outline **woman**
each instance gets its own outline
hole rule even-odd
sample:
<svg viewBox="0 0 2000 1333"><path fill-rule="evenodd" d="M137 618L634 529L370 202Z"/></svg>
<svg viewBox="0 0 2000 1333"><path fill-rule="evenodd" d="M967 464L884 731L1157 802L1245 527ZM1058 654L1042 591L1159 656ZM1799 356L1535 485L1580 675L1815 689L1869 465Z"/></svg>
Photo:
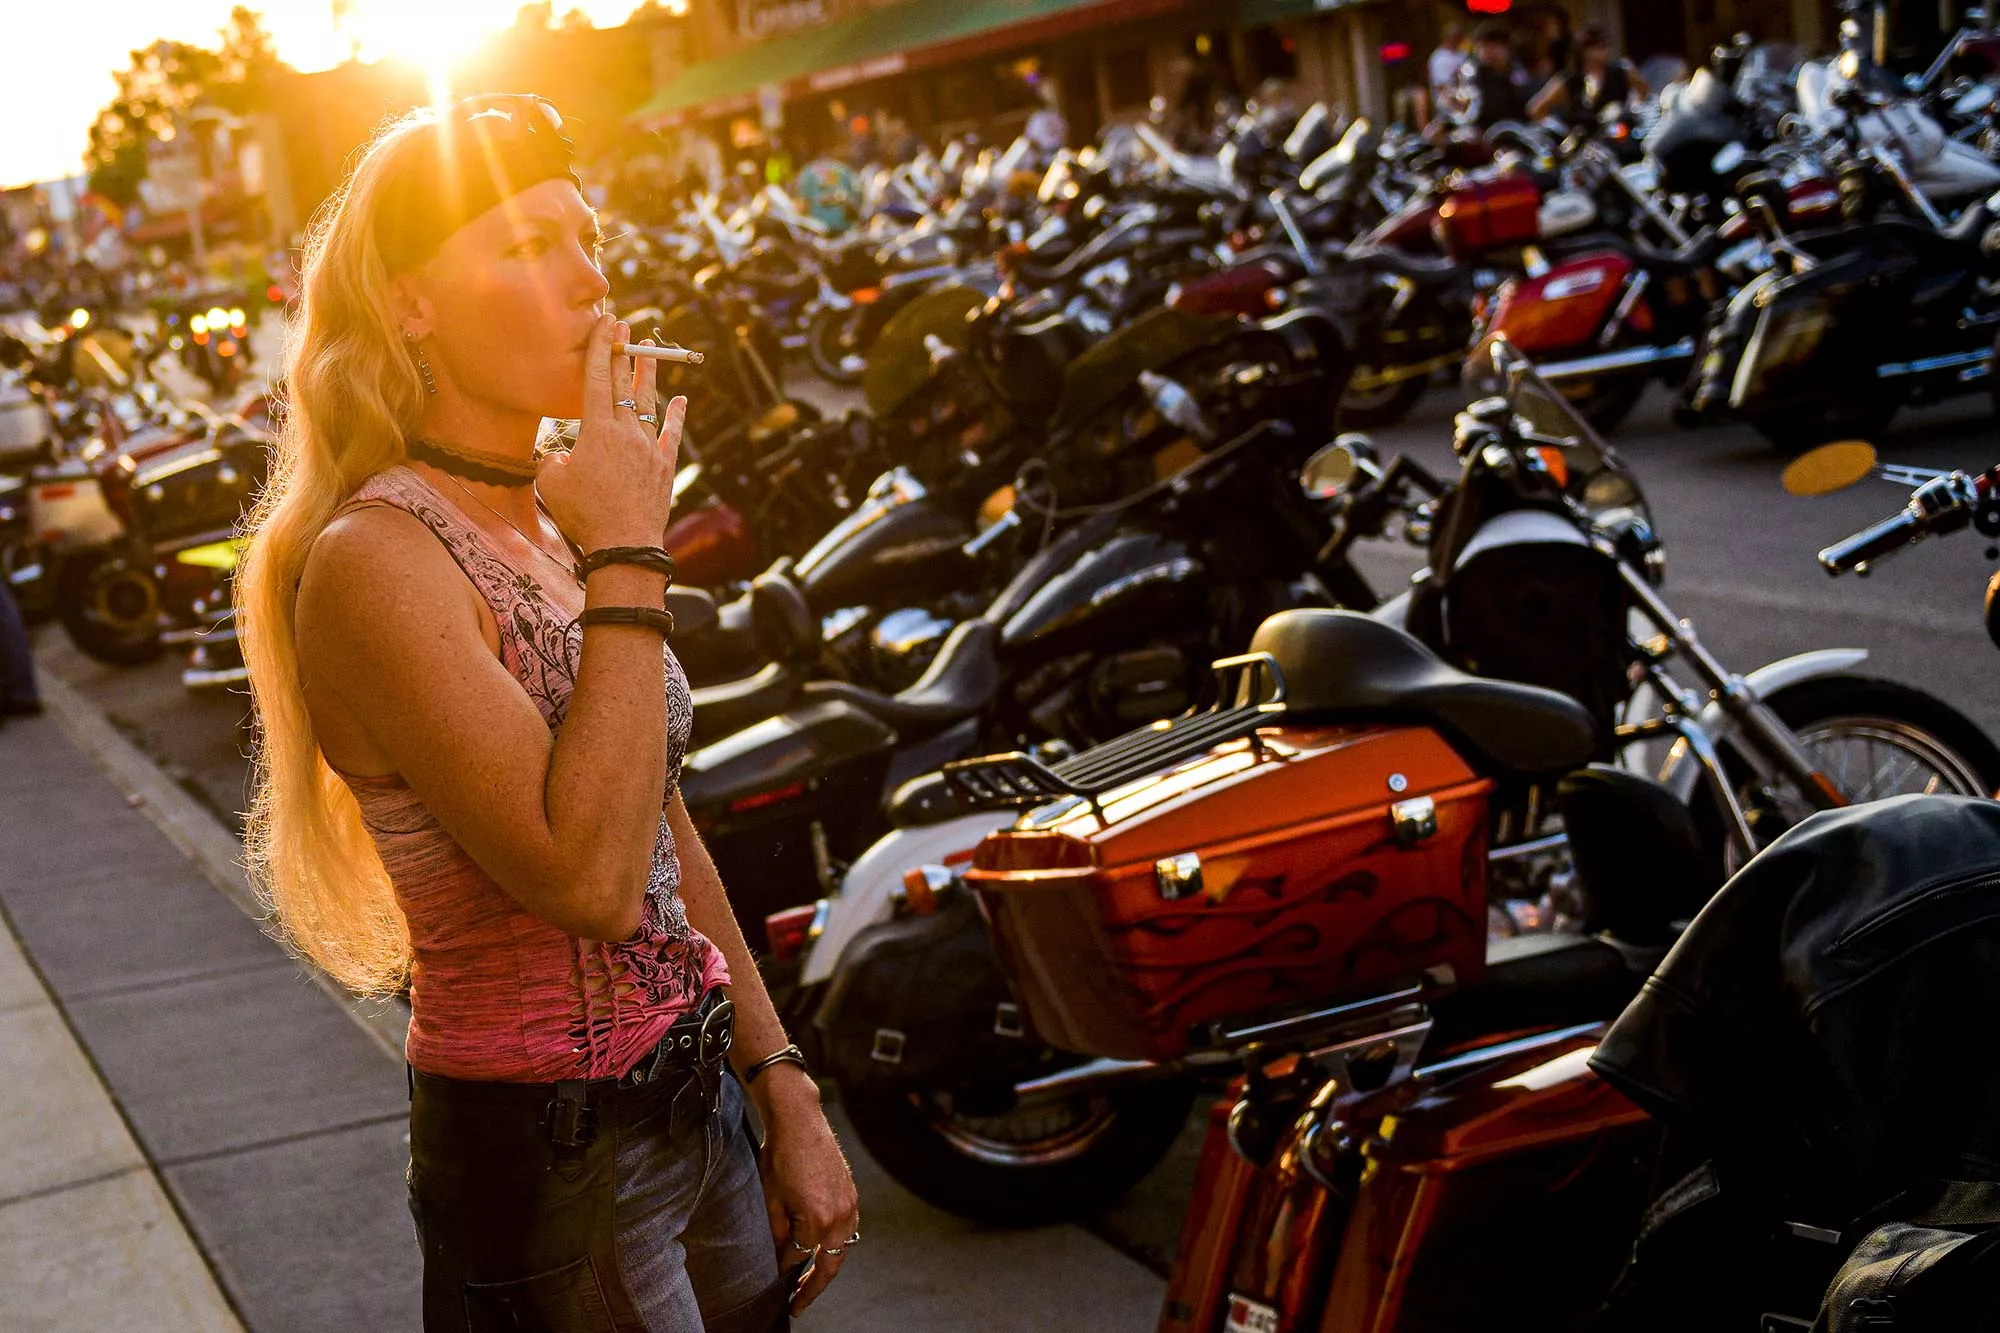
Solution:
<svg viewBox="0 0 2000 1333"><path fill-rule="evenodd" d="M1635 98L1643 100L1652 94L1649 84L1626 60L1613 56L1607 31L1592 24L1577 34L1575 67L1549 80L1529 103L1529 115L1535 119L1562 112L1574 123L1596 120L1605 108L1615 105L1629 107Z"/></svg>
<svg viewBox="0 0 2000 1333"><path fill-rule="evenodd" d="M661 607L672 564L660 550L686 402L657 403L653 362L613 356L628 330L604 313L595 219L580 194L558 114L545 101L509 94L413 114L376 137L317 221L306 251L303 300L288 357L291 394L269 489L258 505L237 586L243 643L264 738L249 829L250 866L295 947L356 991L410 990L411 1202L423 1254L427 1329L779 1330L830 1282L859 1233L855 1188L800 1056L787 1042L673 780L687 741L691 706ZM536 459L542 418L581 419L573 450ZM745 1087L766 1131L761 1166L744 1128Z"/></svg>

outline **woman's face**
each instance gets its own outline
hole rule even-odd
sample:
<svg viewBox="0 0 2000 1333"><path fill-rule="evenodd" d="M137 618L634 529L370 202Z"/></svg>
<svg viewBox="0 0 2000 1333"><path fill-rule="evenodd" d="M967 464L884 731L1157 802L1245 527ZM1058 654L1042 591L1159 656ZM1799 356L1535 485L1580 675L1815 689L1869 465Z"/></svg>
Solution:
<svg viewBox="0 0 2000 1333"><path fill-rule="evenodd" d="M419 317L414 321L434 370L469 400L524 415L574 419L582 414L585 346L609 289L597 263L598 226L595 214L568 180L550 179L510 197L451 234L428 263L406 279Z"/></svg>

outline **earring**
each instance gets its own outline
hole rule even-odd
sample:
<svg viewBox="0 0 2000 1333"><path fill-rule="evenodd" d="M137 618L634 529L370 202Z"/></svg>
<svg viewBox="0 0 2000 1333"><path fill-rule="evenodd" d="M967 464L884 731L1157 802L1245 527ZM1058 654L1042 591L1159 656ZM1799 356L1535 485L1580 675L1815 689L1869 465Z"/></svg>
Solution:
<svg viewBox="0 0 2000 1333"><path fill-rule="evenodd" d="M433 372L421 349L418 336L405 327L403 335L416 361L426 392L434 397L438 391Z"/></svg>

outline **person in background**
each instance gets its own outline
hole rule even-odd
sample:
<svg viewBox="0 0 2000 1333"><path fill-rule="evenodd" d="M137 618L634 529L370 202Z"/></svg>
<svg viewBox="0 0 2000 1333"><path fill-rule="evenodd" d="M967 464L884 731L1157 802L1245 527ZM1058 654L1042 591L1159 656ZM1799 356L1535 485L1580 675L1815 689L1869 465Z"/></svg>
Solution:
<svg viewBox="0 0 2000 1333"><path fill-rule="evenodd" d="M1571 67L1574 51L1574 45L1568 14L1561 9L1551 8L1543 12L1536 25L1537 48L1530 72L1533 81L1538 82L1562 75Z"/></svg>
<svg viewBox="0 0 2000 1333"><path fill-rule="evenodd" d="M1465 29L1461 23L1451 22L1444 25L1437 48L1428 57L1426 69L1426 86L1433 108L1445 104L1449 94L1458 84L1470 59Z"/></svg>
<svg viewBox="0 0 2000 1333"><path fill-rule="evenodd" d="M9 716L38 714L43 711L36 680L28 633L17 604L4 577L0 577L0 724Z"/></svg>
<svg viewBox="0 0 2000 1333"><path fill-rule="evenodd" d="M1524 119L1527 114L1530 84L1527 74L1514 59L1509 29L1498 21L1480 25L1474 37L1474 61L1462 75L1462 84L1472 123L1481 131L1503 121Z"/></svg>
<svg viewBox="0 0 2000 1333"><path fill-rule="evenodd" d="M1607 106L1628 105L1634 99L1645 99L1652 94L1648 83L1627 60L1614 54L1607 31L1596 25L1588 25L1577 36L1572 69L1549 79L1528 105L1529 116L1537 119L1558 113L1574 123L1596 119Z"/></svg>

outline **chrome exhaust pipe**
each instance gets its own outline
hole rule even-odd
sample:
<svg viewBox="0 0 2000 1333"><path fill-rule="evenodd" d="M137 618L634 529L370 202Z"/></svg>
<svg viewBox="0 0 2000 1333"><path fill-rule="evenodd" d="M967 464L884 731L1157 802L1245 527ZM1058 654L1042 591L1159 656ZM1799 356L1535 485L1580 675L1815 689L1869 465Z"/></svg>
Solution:
<svg viewBox="0 0 2000 1333"><path fill-rule="evenodd" d="M1694 355L1695 345L1693 338L1684 338L1664 347L1637 347L1566 360L1541 363L1536 366L1536 371L1544 380L1557 381L1641 368L1666 362L1690 359Z"/></svg>

